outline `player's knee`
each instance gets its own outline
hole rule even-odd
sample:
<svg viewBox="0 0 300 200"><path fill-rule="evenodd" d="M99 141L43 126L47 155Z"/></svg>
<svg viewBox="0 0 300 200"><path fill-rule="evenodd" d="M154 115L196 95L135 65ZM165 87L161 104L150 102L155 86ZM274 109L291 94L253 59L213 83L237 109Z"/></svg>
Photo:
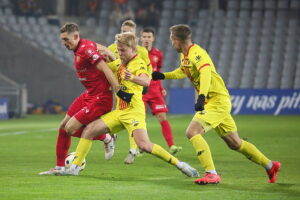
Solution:
<svg viewBox="0 0 300 200"><path fill-rule="evenodd" d="M75 134L76 130L74 129L72 125L66 124L65 127L65 129L68 135L70 136L74 134Z"/></svg>
<svg viewBox="0 0 300 200"><path fill-rule="evenodd" d="M227 144L228 147L232 150L238 150L240 148L241 144L239 141L233 140L228 143Z"/></svg>
<svg viewBox="0 0 300 200"><path fill-rule="evenodd" d="M189 139L198 134L203 134L204 133L204 129L192 129L188 128L186 131L186 137Z"/></svg>
<svg viewBox="0 0 300 200"><path fill-rule="evenodd" d="M151 145L146 142L140 142L142 143L138 144L139 149L145 152L149 153L153 150L152 149Z"/></svg>
<svg viewBox="0 0 300 200"><path fill-rule="evenodd" d="M158 113L156 116L159 122L161 122L167 120L166 114L164 113Z"/></svg>

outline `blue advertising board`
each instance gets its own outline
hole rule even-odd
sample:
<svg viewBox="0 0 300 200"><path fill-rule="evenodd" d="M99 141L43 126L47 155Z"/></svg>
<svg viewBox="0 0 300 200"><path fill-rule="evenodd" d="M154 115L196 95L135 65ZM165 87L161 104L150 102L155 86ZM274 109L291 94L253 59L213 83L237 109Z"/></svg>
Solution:
<svg viewBox="0 0 300 200"><path fill-rule="evenodd" d="M300 114L300 89L295 90L291 89L228 89L231 96L232 108L232 115L243 114L260 114L273 115ZM169 103L169 107L170 113L179 114L185 114L194 113L194 88L172 88L169 92L170 96Z"/></svg>
<svg viewBox="0 0 300 200"><path fill-rule="evenodd" d="M8 99L6 98L0 98L0 120L3 119L8 119Z"/></svg>

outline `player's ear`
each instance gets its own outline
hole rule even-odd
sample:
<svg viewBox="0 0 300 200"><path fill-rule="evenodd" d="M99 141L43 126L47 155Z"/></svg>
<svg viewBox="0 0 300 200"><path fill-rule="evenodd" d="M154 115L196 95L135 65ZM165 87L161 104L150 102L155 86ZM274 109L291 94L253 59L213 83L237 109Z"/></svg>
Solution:
<svg viewBox="0 0 300 200"><path fill-rule="evenodd" d="M79 34L80 33L76 32L74 34L74 40L77 40L79 38Z"/></svg>

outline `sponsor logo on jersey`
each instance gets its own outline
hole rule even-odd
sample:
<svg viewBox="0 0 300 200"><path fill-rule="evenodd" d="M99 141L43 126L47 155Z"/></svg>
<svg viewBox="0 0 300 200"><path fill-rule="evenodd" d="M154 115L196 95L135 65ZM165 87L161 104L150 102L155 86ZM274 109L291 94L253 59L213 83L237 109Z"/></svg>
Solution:
<svg viewBox="0 0 300 200"><path fill-rule="evenodd" d="M153 60L156 64L158 61L159 60L157 56L153 56Z"/></svg>

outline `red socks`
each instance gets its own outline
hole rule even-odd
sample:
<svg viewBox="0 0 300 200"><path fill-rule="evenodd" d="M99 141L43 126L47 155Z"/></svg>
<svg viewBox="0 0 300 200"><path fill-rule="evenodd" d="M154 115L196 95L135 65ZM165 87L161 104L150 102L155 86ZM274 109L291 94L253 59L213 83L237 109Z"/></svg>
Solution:
<svg viewBox="0 0 300 200"><path fill-rule="evenodd" d="M63 129L59 129L59 132L57 140L56 149L56 166L65 166L65 159L67 155L71 142L71 137L67 135L66 131Z"/></svg>
<svg viewBox="0 0 300 200"><path fill-rule="evenodd" d="M165 121L160 122L163 135L169 147L172 147L170 146L174 145L173 137L172 135L172 131L170 126L168 120L163 120Z"/></svg>

